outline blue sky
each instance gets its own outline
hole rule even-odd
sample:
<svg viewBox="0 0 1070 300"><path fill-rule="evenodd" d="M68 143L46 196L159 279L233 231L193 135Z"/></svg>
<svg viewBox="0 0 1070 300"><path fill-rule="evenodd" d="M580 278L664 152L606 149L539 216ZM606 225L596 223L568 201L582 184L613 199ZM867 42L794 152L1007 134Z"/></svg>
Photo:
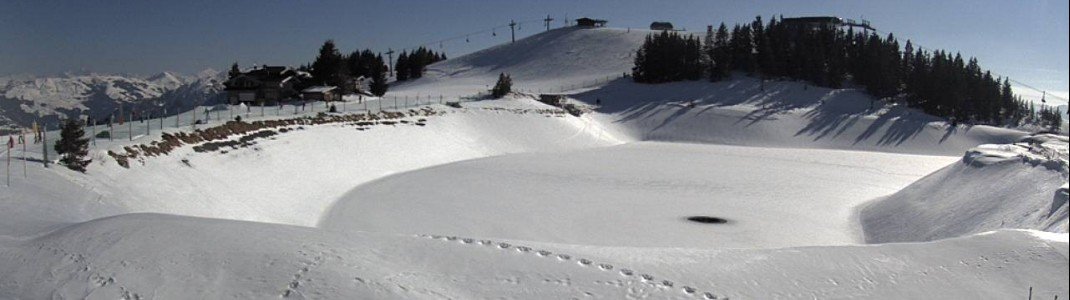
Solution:
<svg viewBox="0 0 1070 300"><path fill-rule="evenodd" d="M880 30L893 32L901 39L909 38L922 46L946 49L977 57L984 67L1046 90L1064 91L1068 89L1068 43L1068 1L807 1L461 1L130 1L102 0L98 1L0 0L0 74L50 74L81 70L109 73L149 74L166 70L191 73L207 68L224 69L231 63L296 65L311 60L322 41L333 37L342 49L369 48L376 50L407 47L500 25L512 20L540 19L549 14L559 19L586 16L608 19L610 27L646 27L653 20L665 20L692 30L701 30L708 24L746 22L758 15L771 16L835 15L847 18L865 18ZM483 34L442 44L443 49L452 57L506 41L504 29L497 37ZM517 36L526 36L542 30L542 21L523 24Z"/></svg>

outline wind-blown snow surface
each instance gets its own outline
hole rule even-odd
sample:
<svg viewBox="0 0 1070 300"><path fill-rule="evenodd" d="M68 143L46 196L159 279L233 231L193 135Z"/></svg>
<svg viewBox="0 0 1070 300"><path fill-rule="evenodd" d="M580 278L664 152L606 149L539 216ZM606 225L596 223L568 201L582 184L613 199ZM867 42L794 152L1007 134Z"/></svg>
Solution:
<svg viewBox="0 0 1070 300"><path fill-rule="evenodd" d="M800 248L769 250L717 250L573 246L450 236L356 233L341 235L309 228L163 215L130 214L82 223L30 240L2 245L0 253L0 298L191 299L222 298L361 298L392 299L499 298L522 299L568 298L701 299L706 295L739 299L862 298L877 299L927 298L936 295L949 299L1018 298L1027 287L1033 286L1035 295L1046 299L1054 295L1067 297L1066 242L1053 241L1025 232L1012 231L923 244Z"/></svg>
<svg viewBox="0 0 1070 300"><path fill-rule="evenodd" d="M319 226L340 232L353 230L396 233L431 232L585 245L708 248L768 248L797 246L850 244L862 242L852 207L866 200L892 193L955 159L950 157L903 155L868 152L765 148L644 142L613 147L554 153L513 155L466 161L387 177L361 186L339 199ZM729 220L727 224L700 224L684 220L690 216L713 216Z"/></svg>
<svg viewBox="0 0 1070 300"><path fill-rule="evenodd" d="M860 212L868 241L877 243L915 241L925 241L960 236L1004 228L1021 228L1066 233L1068 225L1067 182L1068 178L1067 157L1067 140L1065 136L1039 135L1011 145L983 145L967 153L960 163L952 164L896 193L864 207Z"/></svg>

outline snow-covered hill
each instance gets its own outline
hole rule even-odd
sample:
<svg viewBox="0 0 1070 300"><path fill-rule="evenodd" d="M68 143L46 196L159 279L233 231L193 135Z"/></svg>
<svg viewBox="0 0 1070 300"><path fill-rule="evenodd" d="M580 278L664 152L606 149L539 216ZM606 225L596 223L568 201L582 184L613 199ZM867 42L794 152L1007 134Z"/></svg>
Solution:
<svg viewBox="0 0 1070 300"><path fill-rule="evenodd" d="M874 243L924 241L967 235L1003 228L1021 228L1066 233L1068 226L1068 199L1067 182L1070 169L1067 165L1067 136L1041 135L1027 138L1018 144L982 145L968 152L961 161L944 168L890 196L863 207L860 213L867 240Z"/></svg>
<svg viewBox="0 0 1070 300"><path fill-rule="evenodd" d="M912 109L894 105L883 106L860 88L834 89L815 87L802 82L786 81L770 81L763 84L758 80L737 73L731 81L712 83L703 81L660 84L638 84L620 76L632 70L634 53L650 30L561 28L538 34L511 44L501 45L431 65L425 78L393 87L397 96L429 95L466 96L486 90L502 72L511 74L515 88L528 93L566 93L577 101L597 106L595 117L629 139L643 141L693 142L770 147L841 149L957 156L978 144L1014 142L1026 134L1020 131L984 126L950 126L943 120Z"/></svg>
<svg viewBox="0 0 1070 300"><path fill-rule="evenodd" d="M212 70L206 70L192 76L185 76L169 72L164 72L143 78L132 76L96 74L85 74L30 78L13 78L6 80L0 87L0 122L0 126L8 128L29 127L35 120L55 123L58 119L87 114L102 119L112 115L122 105L125 111L135 110L161 111L165 106L172 112L208 101L217 101L221 81L225 74Z"/></svg>
<svg viewBox="0 0 1070 300"><path fill-rule="evenodd" d="M410 82L403 82L392 88L400 94L426 92L455 96L462 96L489 89L501 72L511 74L516 89L560 92L562 88L618 77L631 70L634 62L634 53L650 30L630 30L610 28L589 28L566 27L537 34L510 44L503 44L428 66L423 78Z"/></svg>

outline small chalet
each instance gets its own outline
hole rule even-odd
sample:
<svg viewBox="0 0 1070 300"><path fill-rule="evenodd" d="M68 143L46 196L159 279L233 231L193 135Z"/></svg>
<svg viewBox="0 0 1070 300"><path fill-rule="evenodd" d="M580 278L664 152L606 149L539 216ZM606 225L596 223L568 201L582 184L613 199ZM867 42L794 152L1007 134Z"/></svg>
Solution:
<svg viewBox="0 0 1070 300"><path fill-rule="evenodd" d="M593 19L584 17L585 18L576 19L576 26L581 27L604 27L607 22L606 20L597 19Z"/></svg>
<svg viewBox="0 0 1070 300"><path fill-rule="evenodd" d="M650 26L651 31L652 30L665 31L670 31L674 30L674 27L672 23L668 22L652 22Z"/></svg>
<svg viewBox="0 0 1070 300"><path fill-rule="evenodd" d="M296 88L303 78L294 70L281 66L269 66L265 66L235 75L228 80L224 84L227 95L228 102L232 104L268 104L292 99L298 95Z"/></svg>
<svg viewBox="0 0 1070 300"><path fill-rule="evenodd" d="M333 101L340 101L341 99L337 87L331 86L315 86L307 88L301 91L301 95L304 100L320 101L324 101L328 102Z"/></svg>

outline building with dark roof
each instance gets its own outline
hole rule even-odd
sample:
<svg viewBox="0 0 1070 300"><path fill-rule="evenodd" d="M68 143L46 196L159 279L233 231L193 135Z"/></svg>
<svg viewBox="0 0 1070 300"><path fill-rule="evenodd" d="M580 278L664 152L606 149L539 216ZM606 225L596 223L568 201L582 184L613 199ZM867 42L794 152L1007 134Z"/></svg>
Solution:
<svg viewBox="0 0 1070 300"><path fill-rule="evenodd" d="M581 27L604 27L607 22L606 20L597 19L593 19L585 17L584 18L576 19L576 26Z"/></svg>
<svg viewBox="0 0 1070 300"><path fill-rule="evenodd" d="M674 27L672 23L668 22L652 22L650 26L650 30L669 31L674 30Z"/></svg>
<svg viewBox="0 0 1070 300"><path fill-rule="evenodd" d="M295 98L298 94L297 89L301 84L302 79L297 71L281 66L264 66L234 76L227 80L224 84L228 102L232 104L244 103L249 104L271 104Z"/></svg>

